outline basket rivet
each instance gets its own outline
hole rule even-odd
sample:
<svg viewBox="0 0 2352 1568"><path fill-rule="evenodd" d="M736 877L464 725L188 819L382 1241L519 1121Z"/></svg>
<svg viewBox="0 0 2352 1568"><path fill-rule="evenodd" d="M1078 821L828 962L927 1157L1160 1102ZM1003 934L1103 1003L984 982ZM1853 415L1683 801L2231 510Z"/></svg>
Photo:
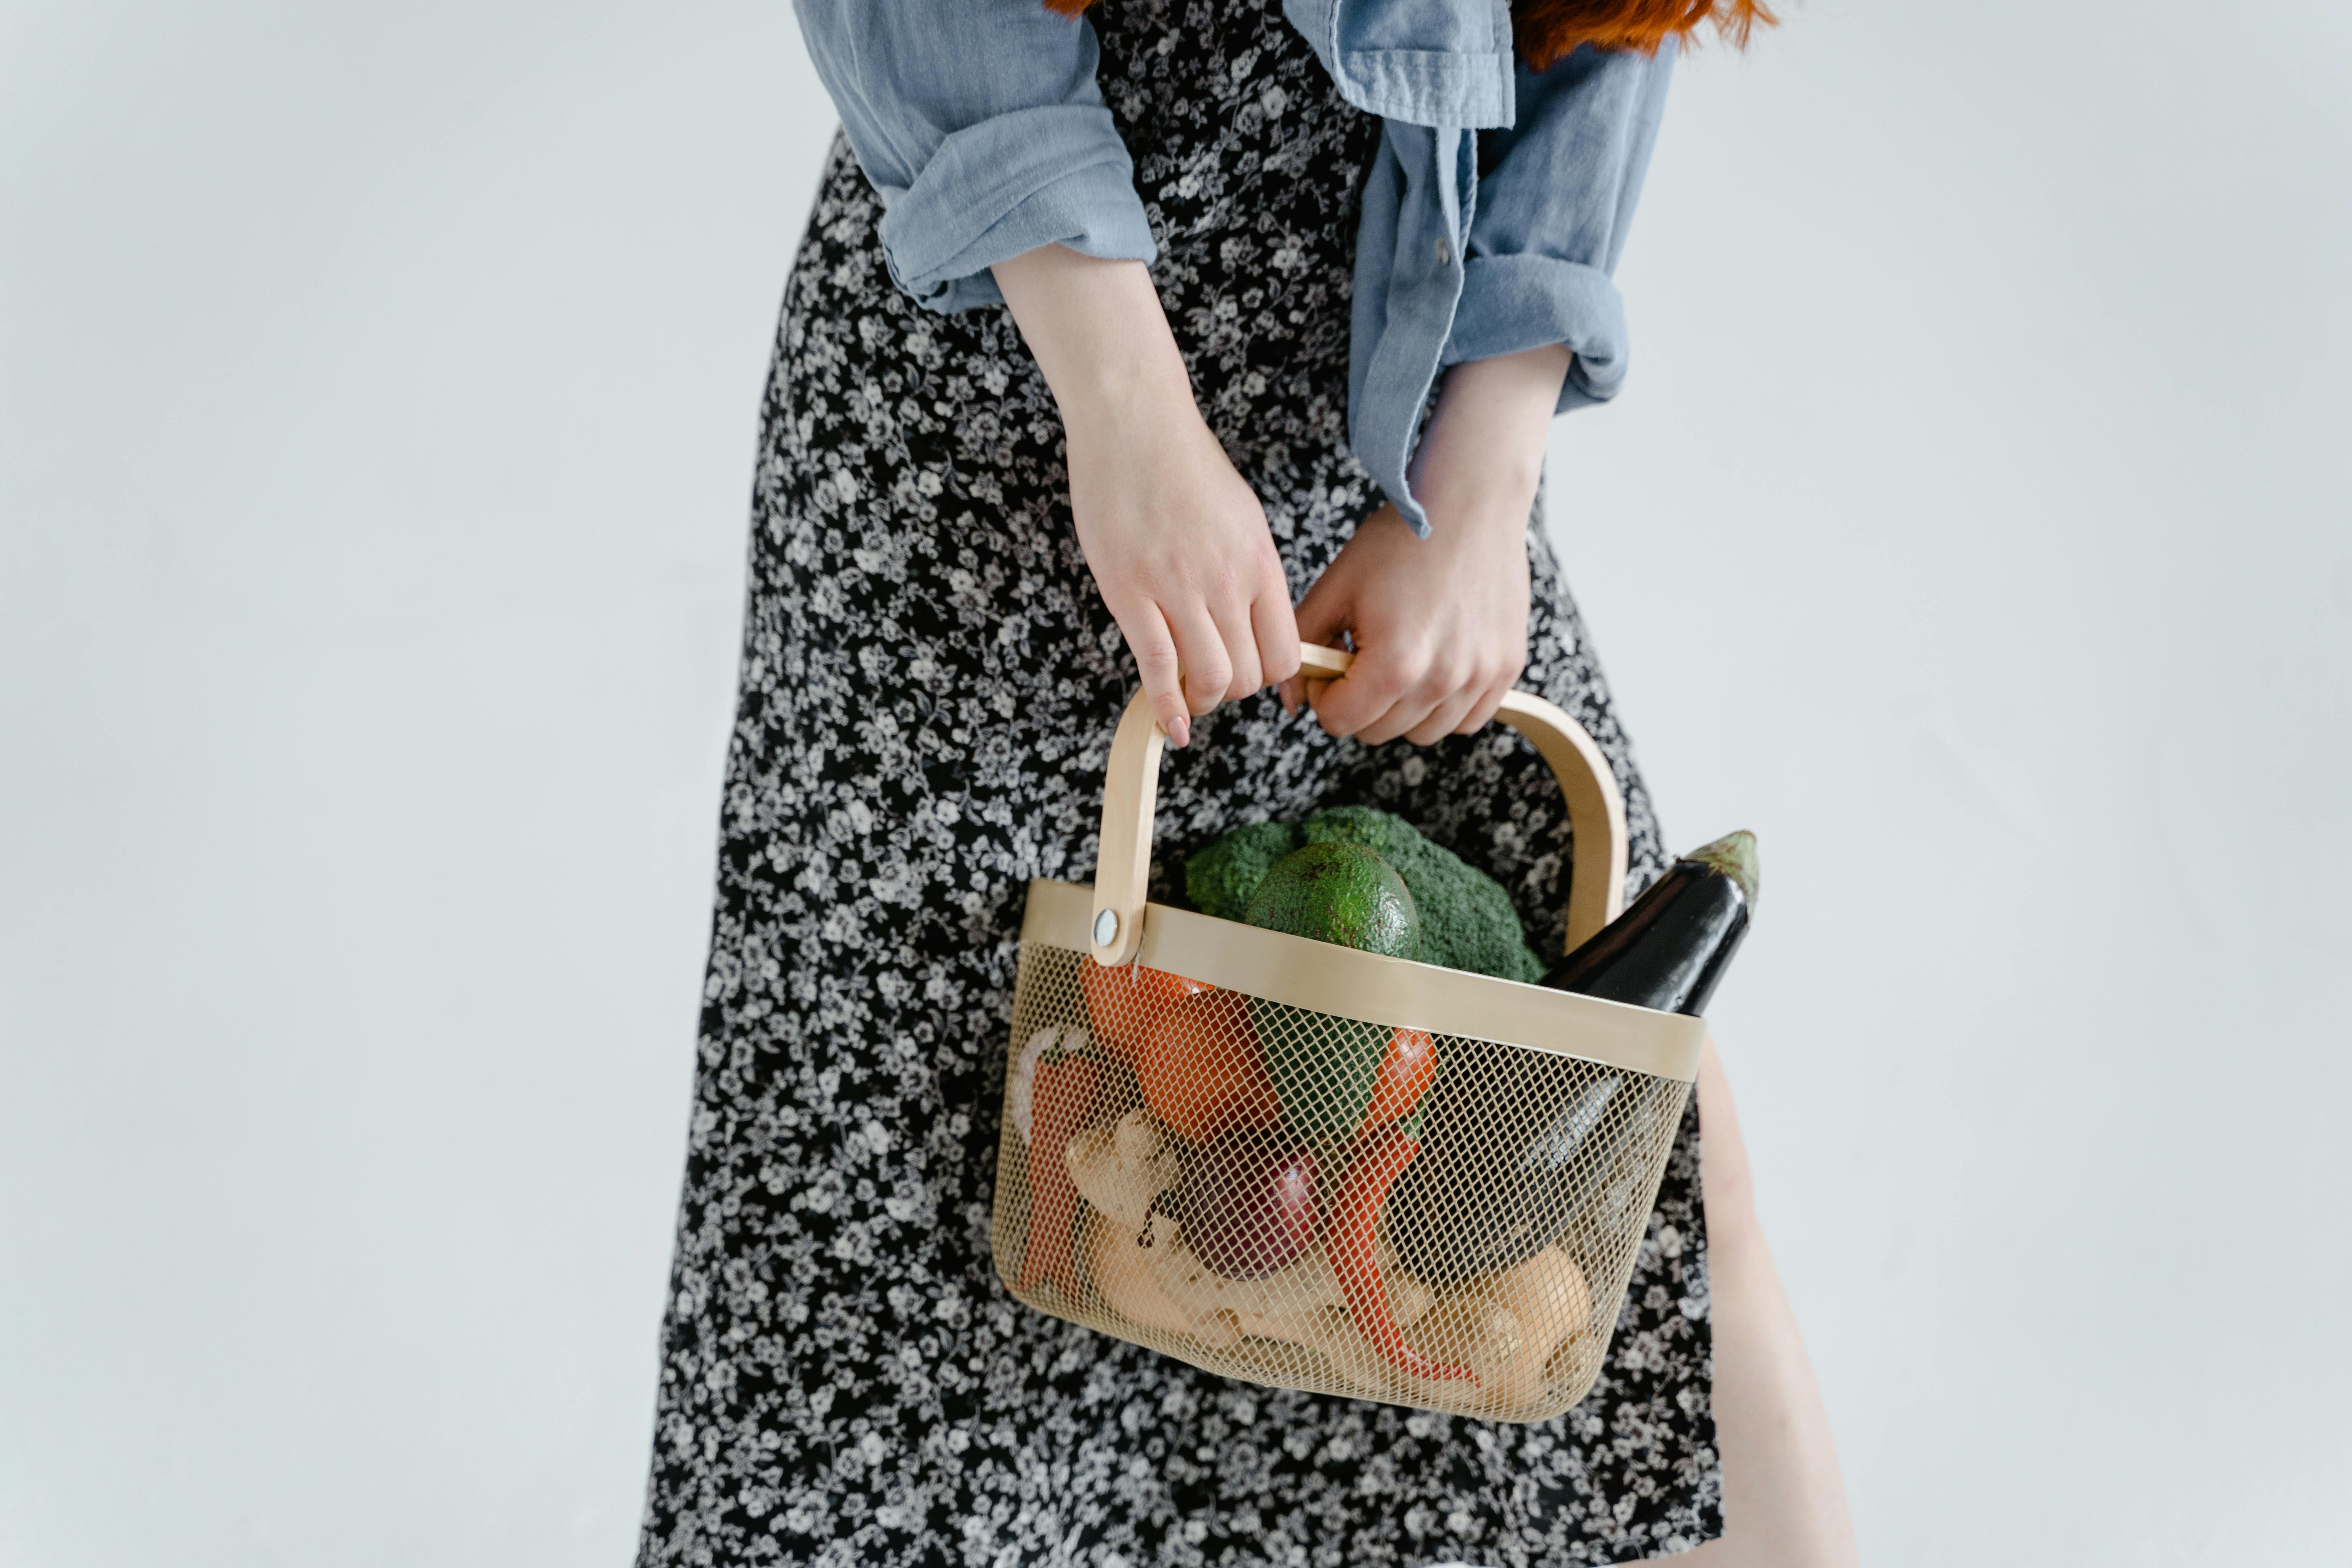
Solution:
<svg viewBox="0 0 2352 1568"><path fill-rule="evenodd" d="M1093 938L1096 946L1108 946L1117 939L1119 925L1118 917L1115 910L1106 908L1098 912L1094 922Z"/></svg>

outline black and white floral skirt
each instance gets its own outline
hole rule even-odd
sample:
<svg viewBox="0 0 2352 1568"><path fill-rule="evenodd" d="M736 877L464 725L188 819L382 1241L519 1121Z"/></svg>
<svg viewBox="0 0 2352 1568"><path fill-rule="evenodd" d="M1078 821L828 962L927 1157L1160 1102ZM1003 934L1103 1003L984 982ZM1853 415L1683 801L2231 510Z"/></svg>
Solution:
<svg viewBox="0 0 2352 1568"><path fill-rule="evenodd" d="M892 288L877 238L879 203L837 143L788 289L764 410L740 703L726 779L719 889L641 1563L902 1565L1540 1564L1607 1562L1677 1551L1720 1533L1720 1483L1708 1398L1710 1335L1695 1113L1685 1123L1601 1381L1571 1414L1541 1426L1499 1426L1240 1384L1026 1310L1003 1290L986 1252L1000 1094L1024 885L1032 878L1090 879L1106 752L1134 669L1086 571L1069 520L1059 420L1006 311L929 315ZM1378 124L1344 105L1274 0L1113 0L1096 10L1105 85L1164 251L1154 275L1211 424L1264 504L1295 593L1304 591L1379 498L1345 443L1349 288L1358 186ZM1540 949L1557 950L1570 844L1550 773L1523 741L1498 727L1426 750L1334 742L1265 694L1218 711L1165 766L1159 806L1162 868L1233 824L1355 802L1390 808L1504 880ZM1627 800L1636 886L1663 869L1659 834L1575 610L1538 528L1528 685L1576 714L1610 756Z"/></svg>

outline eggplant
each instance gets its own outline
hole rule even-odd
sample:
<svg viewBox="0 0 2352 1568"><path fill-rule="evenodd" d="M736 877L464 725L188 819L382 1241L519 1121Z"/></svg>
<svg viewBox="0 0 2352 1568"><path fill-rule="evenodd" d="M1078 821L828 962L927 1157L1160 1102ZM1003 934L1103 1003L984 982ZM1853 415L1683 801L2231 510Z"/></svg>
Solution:
<svg viewBox="0 0 2352 1568"><path fill-rule="evenodd" d="M1615 921L1575 950L1540 981L1545 987L1695 1016L1702 1013L1747 932L1759 888L1754 835L1739 830L1681 858Z"/></svg>
<svg viewBox="0 0 2352 1568"><path fill-rule="evenodd" d="M1551 1245L1601 1189L1631 1124L1627 1115L1612 1114L1624 1099L1625 1078L1614 1073L1594 1078L1586 1063L1528 1063L1528 1053L1486 1041L1447 1042L1448 1056L1429 1098L1422 1156L1404 1170L1388 1205L1391 1237L1406 1268L1430 1284L1443 1286L1508 1268Z"/></svg>
<svg viewBox="0 0 2352 1568"><path fill-rule="evenodd" d="M1666 1102L1616 1074L1594 1075L1590 1066L1530 1064L1526 1052L1482 1042L1448 1042L1444 1066L1429 1098L1423 1153L1402 1175L1389 1205L1391 1232L1403 1266L1433 1285L1447 1285L1515 1266L1566 1236L1589 1208L1608 1215L1648 1196L1633 1166L1620 1169L1625 1151L1663 1131L1652 1121L1665 1113ZM1704 1008L1746 933L1758 887L1754 836L1739 831L1685 857L1614 921L1571 953L1541 982L1547 986L1669 1012L1696 1015Z"/></svg>

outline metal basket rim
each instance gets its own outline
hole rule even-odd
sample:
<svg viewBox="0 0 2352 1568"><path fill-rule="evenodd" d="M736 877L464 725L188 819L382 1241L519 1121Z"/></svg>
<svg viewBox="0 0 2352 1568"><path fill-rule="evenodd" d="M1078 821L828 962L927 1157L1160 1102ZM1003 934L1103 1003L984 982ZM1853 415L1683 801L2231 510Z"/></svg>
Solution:
<svg viewBox="0 0 2352 1568"><path fill-rule="evenodd" d="M1139 963L1266 1000L1366 1023L1490 1042L1687 1083L1695 1081L1706 1028L1702 1019L1350 949L1150 902L1146 905ZM1021 941L1089 954L1094 889L1087 885L1038 878L1029 883Z"/></svg>

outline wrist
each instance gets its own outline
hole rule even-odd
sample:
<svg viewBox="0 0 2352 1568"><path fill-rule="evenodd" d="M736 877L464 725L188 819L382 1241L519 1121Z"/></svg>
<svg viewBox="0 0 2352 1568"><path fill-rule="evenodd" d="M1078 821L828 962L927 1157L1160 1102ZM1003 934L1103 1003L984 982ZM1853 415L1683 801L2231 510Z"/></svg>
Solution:
<svg viewBox="0 0 2352 1568"><path fill-rule="evenodd" d="M1572 355L1564 344L1553 344L1496 358L1460 363L1448 370L1412 467L1412 479L1418 492L1424 472L1434 480L1441 470L1465 470L1531 498L1541 475L1550 424Z"/></svg>
<svg viewBox="0 0 2352 1568"><path fill-rule="evenodd" d="M1122 343L1115 351L1088 355L1046 377L1068 437L1074 441L1124 440L1188 429L1202 423L1188 371L1171 337L1160 345L1143 341Z"/></svg>
<svg viewBox="0 0 2352 1568"><path fill-rule="evenodd" d="M1178 414L1199 421L1188 374L1147 269L1139 262L1091 258L1051 244L994 266L993 273L1073 438L1134 429L1160 429Z"/></svg>

